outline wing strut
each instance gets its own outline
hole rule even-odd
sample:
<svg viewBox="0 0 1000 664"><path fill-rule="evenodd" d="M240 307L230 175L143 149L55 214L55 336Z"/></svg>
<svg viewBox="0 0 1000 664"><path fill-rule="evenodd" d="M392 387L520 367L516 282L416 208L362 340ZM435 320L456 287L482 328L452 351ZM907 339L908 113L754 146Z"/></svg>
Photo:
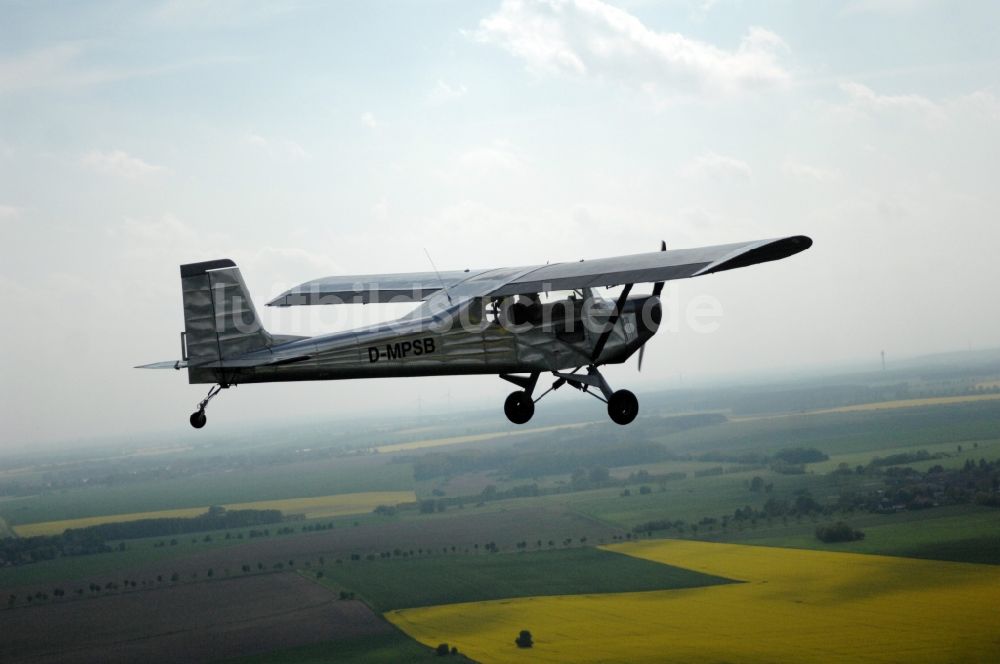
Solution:
<svg viewBox="0 0 1000 664"><path fill-rule="evenodd" d="M665 282L663 281L655 282L652 294L655 297L659 297L662 292ZM640 373L643 362L645 347L646 343L643 343L639 350L638 361L638 370ZM661 252L666 252L666 242L661 239Z"/></svg>
<svg viewBox="0 0 1000 664"><path fill-rule="evenodd" d="M591 362L594 363L601 354L620 316L633 284L630 283L625 285L623 290L616 302L613 312L609 317L605 328L597 342L592 353Z"/></svg>

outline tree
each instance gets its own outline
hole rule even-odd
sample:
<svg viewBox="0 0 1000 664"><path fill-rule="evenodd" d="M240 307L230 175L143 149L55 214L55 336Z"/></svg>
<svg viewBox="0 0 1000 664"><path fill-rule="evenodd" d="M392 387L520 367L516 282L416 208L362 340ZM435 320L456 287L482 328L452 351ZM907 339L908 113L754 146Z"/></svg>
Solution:
<svg viewBox="0 0 1000 664"><path fill-rule="evenodd" d="M815 534L818 539L826 543L855 541L864 539L865 535L862 531L854 529L845 522L841 521L836 523L818 527Z"/></svg>
<svg viewBox="0 0 1000 664"><path fill-rule="evenodd" d="M589 473L589 480L593 483L599 483L608 481L610 477L610 473L608 469L604 467L593 467Z"/></svg>
<svg viewBox="0 0 1000 664"><path fill-rule="evenodd" d="M436 651L437 656L446 656L450 653L449 647L447 643L442 643L437 646Z"/></svg>
<svg viewBox="0 0 1000 664"><path fill-rule="evenodd" d="M521 630L518 636L515 640L515 644L520 648L531 648L533 645L533 639L530 631L526 630Z"/></svg>
<svg viewBox="0 0 1000 664"><path fill-rule="evenodd" d="M764 489L765 483L763 479L759 476L754 476L750 482L749 487L751 492L755 492L756 493L761 491Z"/></svg>

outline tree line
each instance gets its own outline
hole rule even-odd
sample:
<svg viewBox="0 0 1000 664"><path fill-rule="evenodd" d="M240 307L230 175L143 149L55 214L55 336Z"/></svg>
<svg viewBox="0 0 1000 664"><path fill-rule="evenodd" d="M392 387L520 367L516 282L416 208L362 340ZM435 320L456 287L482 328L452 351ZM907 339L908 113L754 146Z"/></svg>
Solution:
<svg viewBox="0 0 1000 664"><path fill-rule="evenodd" d="M27 564L67 556L86 555L109 552L115 550L109 542L149 537L166 536L269 524L282 521L284 515L278 510L227 510L221 507L211 507L204 514L188 518L159 518L101 524L87 527L67 530L62 534L0 539L0 566ZM119 542L118 549L124 549L124 542Z"/></svg>

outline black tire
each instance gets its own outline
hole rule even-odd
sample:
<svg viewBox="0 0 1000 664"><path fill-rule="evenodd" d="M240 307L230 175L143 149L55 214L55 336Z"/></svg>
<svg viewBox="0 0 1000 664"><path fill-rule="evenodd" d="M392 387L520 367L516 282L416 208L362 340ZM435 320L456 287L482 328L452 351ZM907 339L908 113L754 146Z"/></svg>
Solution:
<svg viewBox="0 0 1000 664"><path fill-rule="evenodd" d="M508 395L505 401L504 408L505 415L512 423L519 424L523 424L529 421L533 415L534 411L534 404L532 399L523 391L515 391Z"/></svg>
<svg viewBox="0 0 1000 664"><path fill-rule="evenodd" d="M616 423L620 425L626 425L632 422L636 418L639 409L637 397L631 392L627 390L618 390L612 394L608 402L608 413L611 419Z"/></svg>
<svg viewBox="0 0 1000 664"><path fill-rule="evenodd" d="M189 419L191 426L197 429L203 428L207 422L207 418L204 411L197 411L191 414Z"/></svg>

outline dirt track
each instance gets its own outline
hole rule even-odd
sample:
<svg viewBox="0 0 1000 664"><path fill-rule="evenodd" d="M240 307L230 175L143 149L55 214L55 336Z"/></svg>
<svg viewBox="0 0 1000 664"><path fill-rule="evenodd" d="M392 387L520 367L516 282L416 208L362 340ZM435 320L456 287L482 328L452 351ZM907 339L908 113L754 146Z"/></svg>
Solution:
<svg viewBox="0 0 1000 664"><path fill-rule="evenodd" d="M394 629L359 601L339 601L328 590L294 573L260 575L107 596L91 600L62 602L0 612L0 662L193 662L260 653L282 648L352 637L389 633Z"/></svg>

